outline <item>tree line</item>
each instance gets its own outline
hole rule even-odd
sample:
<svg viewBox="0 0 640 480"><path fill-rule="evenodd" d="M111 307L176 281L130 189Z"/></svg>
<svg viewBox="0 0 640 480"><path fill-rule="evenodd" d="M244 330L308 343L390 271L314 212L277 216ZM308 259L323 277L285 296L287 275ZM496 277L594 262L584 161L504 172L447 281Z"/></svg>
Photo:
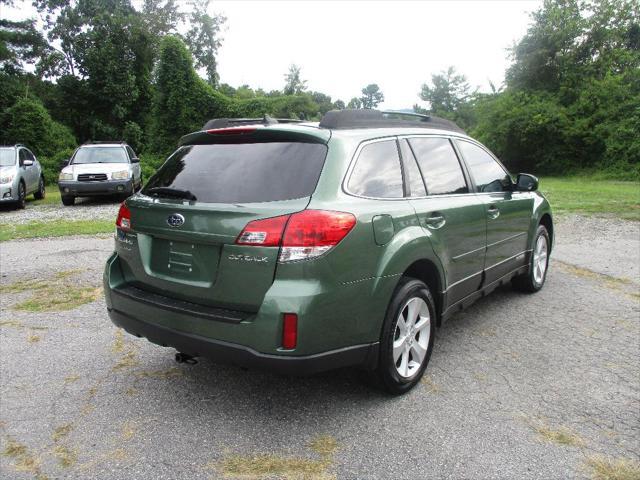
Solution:
<svg viewBox="0 0 640 480"><path fill-rule="evenodd" d="M216 59L222 40L223 16L209 14L209 0L197 0L186 15L176 0L144 0L136 10L130 0L33 0L40 19L14 22L0 18L0 142L28 144L45 164L47 180L55 180L59 161L68 157L75 146L87 140L124 139L141 154L143 168L147 176L175 146L181 135L200 128L209 118L270 116L316 120L329 109L374 108L385 100L379 85L372 83L347 102L308 88L300 67L293 64L283 76L283 90L266 91L246 85L236 87L220 82ZM613 178L640 179L640 8L635 0L547 0L534 15L526 35L510 50L512 60L503 85L487 93L472 90L465 76L452 67L431 77L416 94L429 108L414 105L414 111L450 118L497 153L511 169L543 174L560 174L591 170ZM0 4L10 4L13 0L0 0Z"/></svg>

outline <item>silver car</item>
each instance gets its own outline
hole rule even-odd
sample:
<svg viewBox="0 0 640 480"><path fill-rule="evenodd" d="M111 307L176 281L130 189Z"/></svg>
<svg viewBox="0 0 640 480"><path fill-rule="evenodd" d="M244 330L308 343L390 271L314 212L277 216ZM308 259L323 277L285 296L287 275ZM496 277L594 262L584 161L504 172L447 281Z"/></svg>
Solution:
<svg viewBox="0 0 640 480"><path fill-rule="evenodd" d="M10 203L19 208L25 208L26 196L33 192L35 199L41 199L45 197L45 183L41 166L32 152L21 144L11 146L0 146L0 204Z"/></svg>
<svg viewBox="0 0 640 480"><path fill-rule="evenodd" d="M58 184L61 194L61 200L64 205L73 205L76 197L88 197L108 195L117 195L124 198L139 190L142 185L141 169L138 157L130 146L122 142L92 142L81 146L75 151L72 157L60 173Z"/></svg>

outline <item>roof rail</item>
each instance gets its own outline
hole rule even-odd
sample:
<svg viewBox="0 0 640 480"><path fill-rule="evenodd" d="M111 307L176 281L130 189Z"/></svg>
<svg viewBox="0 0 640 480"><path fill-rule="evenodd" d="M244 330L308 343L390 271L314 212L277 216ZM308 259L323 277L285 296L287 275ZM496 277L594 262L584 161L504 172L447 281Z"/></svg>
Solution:
<svg viewBox="0 0 640 480"><path fill-rule="evenodd" d="M373 128L398 127L411 128L413 127L438 129L454 131L461 133L466 133L458 125L449 120L437 117L409 112L395 111L382 111L370 109L347 109L343 110L333 110L326 113L322 118L319 125L321 128L338 129ZM411 117L409 119L401 117Z"/></svg>
<svg viewBox="0 0 640 480"><path fill-rule="evenodd" d="M206 130L246 125L250 125L261 124L265 126L276 124L299 123L303 122L305 120L273 118L265 114L262 118L224 118L212 119L206 122L202 129L202 130Z"/></svg>
<svg viewBox="0 0 640 480"><path fill-rule="evenodd" d="M123 140L107 140L103 141L99 140L91 140L83 143L83 145L105 144L124 144L127 143Z"/></svg>

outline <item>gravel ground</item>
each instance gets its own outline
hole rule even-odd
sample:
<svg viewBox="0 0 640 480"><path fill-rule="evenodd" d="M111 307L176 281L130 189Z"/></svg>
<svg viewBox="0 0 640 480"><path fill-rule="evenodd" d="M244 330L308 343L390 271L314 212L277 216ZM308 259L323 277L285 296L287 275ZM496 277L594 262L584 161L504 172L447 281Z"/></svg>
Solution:
<svg viewBox="0 0 640 480"><path fill-rule="evenodd" d="M53 221L58 219L89 220L108 220L112 219L115 221L121 201L115 198L107 197L99 198L78 198L73 206L64 206L60 203L33 206L33 204L27 203L27 207L22 210L16 210L8 206L0 206L0 223L22 224L36 221L40 222Z"/></svg>
<svg viewBox="0 0 640 480"><path fill-rule="evenodd" d="M348 369L307 378L288 378L202 361L194 366L174 364L172 351L119 333L107 318L103 298L67 312L29 313L12 309L31 292L1 294L0 365L0 438L5 455L0 457L2 478L55 478L108 479L221 478L230 464L244 465L257 455L268 454L271 464L289 460L318 472L317 478L449 478L559 479L591 477L588 461L594 455L640 461L640 314L638 270L639 239L637 223L569 217L557 222L558 239L545 289L531 296L503 288L451 319L437 332L436 347L424 382L406 396L392 398L364 386L357 372ZM68 281L99 286L104 261L112 248L112 238L67 238L0 243L1 285L29 278L50 278L60 271L79 270ZM320 456L309 444L321 434L337 440L337 451Z"/></svg>

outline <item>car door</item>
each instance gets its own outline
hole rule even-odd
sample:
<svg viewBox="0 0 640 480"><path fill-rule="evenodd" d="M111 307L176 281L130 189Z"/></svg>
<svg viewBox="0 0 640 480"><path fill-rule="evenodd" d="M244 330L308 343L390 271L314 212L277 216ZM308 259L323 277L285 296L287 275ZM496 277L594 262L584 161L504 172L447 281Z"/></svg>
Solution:
<svg viewBox="0 0 640 480"><path fill-rule="evenodd" d="M413 206L423 228L430 238L432 245L446 272L446 304L451 305L478 290L481 284L485 258L486 236L485 210L482 201L471 192L469 184L450 139L442 136L417 136L399 139L400 149L405 167L406 180L411 191L410 202Z"/></svg>
<svg viewBox="0 0 640 480"><path fill-rule="evenodd" d="M528 192L513 192L513 183L509 173L496 158L481 145L469 140L457 139L456 144L469 170L476 194L485 206L487 227L487 250L485 260L485 284L490 283L526 263L527 241L533 206L533 196Z"/></svg>
<svg viewBox="0 0 640 480"><path fill-rule="evenodd" d="M138 185L141 184L141 167L139 161L136 162L133 160L138 158L137 156L130 146L127 146L126 149L128 153L132 168L133 175L134 181L134 185Z"/></svg>
<svg viewBox="0 0 640 480"><path fill-rule="evenodd" d="M28 194L34 190L33 179L33 165L29 166L25 164L25 160L32 160L28 154L28 150L24 148L20 148L18 155L19 161L19 173L25 184L26 192L24 193Z"/></svg>
<svg viewBox="0 0 640 480"><path fill-rule="evenodd" d="M33 163L32 165L27 167L28 175L31 183L31 187L29 191L34 191L38 190L39 186L39 182L41 171L40 166L35 156L31 151L27 149L26 151L27 159L31 160Z"/></svg>

